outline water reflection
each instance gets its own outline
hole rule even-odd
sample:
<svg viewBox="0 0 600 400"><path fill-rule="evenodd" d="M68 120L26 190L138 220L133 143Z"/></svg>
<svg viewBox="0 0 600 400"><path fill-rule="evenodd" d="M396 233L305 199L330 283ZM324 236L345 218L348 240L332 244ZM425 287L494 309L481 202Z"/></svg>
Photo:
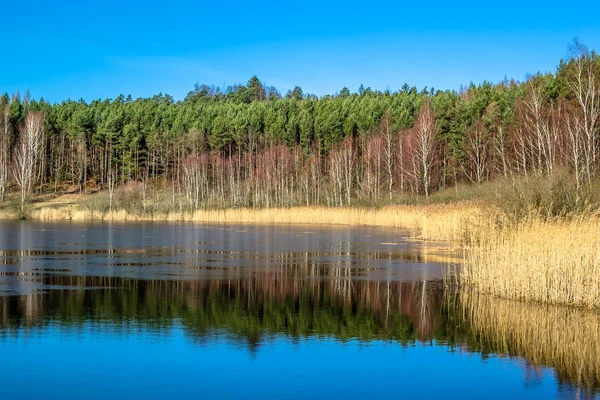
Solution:
<svg viewBox="0 0 600 400"><path fill-rule="evenodd" d="M244 279L184 281L157 280L152 281L123 278L50 276L46 278L46 285L56 288L75 287L74 291L55 289L43 294L0 297L0 327L5 335L16 329L33 327L54 323L64 324L105 321L135 326L168 327L171 323L183 324L192 338L199 339L217 330L223 330L247 342L250 348L259 347L264 336L282 334L294 337L325 336L343 340L351 339L370 340L378 339L397 340L406 345L421 341L431 341L440 321L435 315L439 314L443 293L441 282L378 282L343 279L332 280L300 279L293 274L267 274Z"/></svg>
<svg viewBox="0 0 600 400"><path fill-rule="evenodd" d="M456 260L449 251L409 241L400 235L390 242L391 231L325 228L308 231L301 227L217 227L212 237L208 228L200 234L190 225L60 225L49 228L34 224L31 230L25 224L0 227L0 321L0 354L12 364L0 364L1 375L9 381L30 374L32 363L63 339L78 352L96 351L94 358L106 357L107 376L115 369L114 358L148 340L152 343L143 350L154 354L180 335L188 345L175 348L178 356L210 375L211 364L200 364L193 354L197 348L244 366L237 372L232 364L222 366L236 379L253 381L266 373L290 380L290 357L299 357L311 365L291 372L315 383L317 364L347 372L359 368L358 375L323 382L323 389L341 381L336 393L352 395L360 387L365 396L376 392L372 384L358 385L358 379L376 380L381 390L406 390L409 397L428 397L421 392L433 375L439 388L434 396L473 397L533 397L594 398L600 391L600 318L597 313L571 308L542 306L500 300L446 287L440 279L443 262ZM252 359L228 358L222 342L241 348ZM279 397L303 386L291 379ZM42 337L29 353L23 345L31 337ZM522 387L504 390L516 373ZM163 377L162 386L178 380L175 373ZM107 348L98 345L98 338L115 338ZM379 381L385 375L400 386L385 386ZM69 357L55 363L56 369L68 366ZM174 369L178 364L167 356L165 363ZM265 371L249 371L262 361ZM282 356L270 359L263 354L280 352ZM266 384L262 397L273 394ZM13 398L28 398L17 391ZM333 397L324 390L318 397ZM145 385L146 376L134 382ZM133 357L147 357L146 353L138 352ZM494 374L482 373L493 366ZM22 367L24 374L10 372ZM38 398L40 393L32 391L31 398ZM176 374L190 373L182 367ZM0 387L2 398L10 398ZM131 363L132 371L141 365ZM435 376L429 369L441 370ZM222 379L211 374L210 380Z"/></svg>
<svg viewBox="0 0 600 400"><path fill-rule="evenodd" d="M391 341L406 346L420 345L444 347L452 351L474 353L485 359L497 355L515 358L523 370L525 384L532 386L543 379L543 367L552 367L562 395L566 397L592 398L600 387L600 319L596 313L570 308L541 306L494 299L465 292L448 292L441 282L379 282L344 279L336 280L301 279L292 275L269 275L233 280L171 281L167 280L149 281L124 278L50 276L46 284L59 288L73 286L77 290L52 290L44 294L0 297L0 336L6 341L24 331L38 329L45 326L63 326L78 328L108 324L114 332L147 329L153 332L167 331L174 326L182 326L188 338L198 343L204 343L214 337L215 332L223 332L233 341L255 352L274 336L281 335L297 339L317 337L348 341Z"/></svg>
<svg viewBox="0 0 600 400"><path fill-rule="evenodd" d="M555 368L557 382L565 391L570 392L571 388L575 387L580 397L587 397L594 393L598 393L600 386L600 317L597 312L568 307L552 306L544 306L491 298L487 296L474 294L468 291L463 291L460 302L463 314L462 318L467 322L472 336L478 340L468 345L468 350L481 352L483 355L496 354L522 358L529 371L534 371L543 366Z"/></svg>
<svg viewBox="0 0 600 400"><path fill-rule="evenodd" d="M236 279L275 271L305 277L336 279L352 277L360 279L406 281L439 280L443 275L443 264L457 260L459 256L445 245L417 243L409 240L401 231L377 228L350 229L338 227L309 227L261 226L202 226L187 224L71 224L18 223L4 223L0 231L0 294L26 294L45 290L45 277L50 275L123 277L151 280L169 280Z"/></svg>

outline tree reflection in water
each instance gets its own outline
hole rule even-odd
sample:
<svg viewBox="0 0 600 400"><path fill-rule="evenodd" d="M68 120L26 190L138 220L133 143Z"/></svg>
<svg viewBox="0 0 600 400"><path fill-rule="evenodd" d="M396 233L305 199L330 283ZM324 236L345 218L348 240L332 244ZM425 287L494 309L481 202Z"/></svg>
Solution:
<svg viewBox="0 0 600 400"><path fill-rule="evenodd" d="M528 385L535 385L541 378L539 367L553 367L559 387L567 396L592 397L600 387L600 319L597 314L572 308L542 306L494 299L464 291L447 290L442 282L381 282L333 277L302 277L298 271L288 270L238 279L189 281L141 280L124 278L45 276L45 284L57 287L73 286L70 290L63 289L22 296L0 297L0 332L5 339L19 332L50 324L64 325L72 328L109 323L111 330L126 333L132 329L148 328L157 334L177 324L183 325L189 337L200 345L216 333L222 333L254 352L274 335L285 335L294 339L313 337L331 338L342 341L393 341L404 346L421 345L442 345L453 351L476 353L487 359L491 354L520 359L525 371L524 381Z"/></svg>

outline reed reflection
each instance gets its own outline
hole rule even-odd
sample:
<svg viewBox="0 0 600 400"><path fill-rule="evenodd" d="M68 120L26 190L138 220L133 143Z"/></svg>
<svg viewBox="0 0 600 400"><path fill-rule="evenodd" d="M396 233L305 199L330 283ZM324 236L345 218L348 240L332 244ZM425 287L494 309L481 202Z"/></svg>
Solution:
<svg viewBox="0 0 600 400"><path fill-rule="evenodd" d="M460 305L462 309L462 318L467 322L472 335L476 340L465 347L470 351L477 351L483 354L495 354L521 358L528 370L536 370L542 367L553 367L558 384L569 398L574 394L578 398L591 398L600 393L600 316L595 312L571 307L549 306L498 299L464 290L461 294Z"/></svg>

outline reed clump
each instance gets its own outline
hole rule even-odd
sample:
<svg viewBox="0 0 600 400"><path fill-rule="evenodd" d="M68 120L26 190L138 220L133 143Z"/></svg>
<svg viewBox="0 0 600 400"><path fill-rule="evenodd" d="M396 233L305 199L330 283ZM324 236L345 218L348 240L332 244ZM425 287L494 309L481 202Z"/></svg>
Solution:
<svg viewBox="0 0 600 400"><path fill-rule="evenodd" d="M593 308L600 307L600 220L596 211L600 203L599 184L579 189L572 175L564 171L557 171L552 175L511 178L489 183L482 191L482 210L475 222L470 224L462 243L466 250L463 265L458 279L462 285L475 287L480 291L499 297L553 304L564 304Z"/></svg>
<svg viewBox="0 0 600 400"><path fill-rule="evenodd" d="M600 223L596 217L583 217L571 219L543 219L536 216L519 223L500 226L490 223L488 228L471 230L468 237L470 244L460 276L461 283L473 286L484 292L497 296L511 299L530 300L553 304L557 303L590 307L600 307L600 261L599 232Z"/></svg>

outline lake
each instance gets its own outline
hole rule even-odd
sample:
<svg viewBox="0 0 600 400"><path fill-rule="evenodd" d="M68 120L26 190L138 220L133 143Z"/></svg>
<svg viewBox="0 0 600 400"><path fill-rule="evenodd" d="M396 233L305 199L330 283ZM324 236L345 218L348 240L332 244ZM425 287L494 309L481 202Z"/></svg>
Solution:
<svg viewBox="0 0 600 400"><path fill-rule="evenodd" d="M598 313L578 309L511 302L449 287L441 280L454 272L461 255L444 245L413 240L401 229L327 226L215 225L176 223L47 223L24 221L0 221L0 399L123 399L206 398L235 399L428 398L499 399L600 398L600 318Z"/></svg>

